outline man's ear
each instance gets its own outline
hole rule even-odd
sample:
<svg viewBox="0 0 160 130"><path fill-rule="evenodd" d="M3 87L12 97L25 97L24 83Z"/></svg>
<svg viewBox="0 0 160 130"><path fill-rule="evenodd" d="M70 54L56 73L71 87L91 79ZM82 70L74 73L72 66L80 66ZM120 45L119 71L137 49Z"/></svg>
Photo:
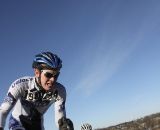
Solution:
<svg viewBox="0 0 160 130"><path fill-rule="evenodd" d="M40 75L40 70L35 68L34 69L34 73L36 77L39 77Z"/></svg>

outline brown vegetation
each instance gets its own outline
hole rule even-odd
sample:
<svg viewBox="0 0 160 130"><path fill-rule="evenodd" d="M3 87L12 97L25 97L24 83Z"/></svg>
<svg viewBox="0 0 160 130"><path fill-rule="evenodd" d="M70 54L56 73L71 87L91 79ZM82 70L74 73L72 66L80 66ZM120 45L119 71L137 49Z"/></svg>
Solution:
<svg viewBox="0 0 160 130"><path fill-rule="evenodd" d="M95 130L160 130L160 113L155 113L157 114L151 114L153 115L146 116L143 118L138 119L133 121L127 122L120 124L119 124L115 126L111 126L106 128L100 128Z"/></svg>

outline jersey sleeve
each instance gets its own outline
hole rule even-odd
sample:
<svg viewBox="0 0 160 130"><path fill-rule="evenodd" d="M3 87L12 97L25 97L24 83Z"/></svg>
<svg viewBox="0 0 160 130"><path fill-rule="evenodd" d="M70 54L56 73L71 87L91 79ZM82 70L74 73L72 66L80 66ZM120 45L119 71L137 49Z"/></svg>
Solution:
<svg viewBox="0 0 160 130"><path fill-rule="evenodd" d="M63 86L59 86L58 89L58 96L55 103L55 122L57 127L59 128L58 121L60 119L63 117L66 117L65 103L66 99L66 91L64 87Z"/></svg>
<svg viewBox="0 0 160 130"><path fill-rule="evenodd" d="M19 80L16 80L16 81L12 83L9 89L7 94L4 99L4 100L0 106L0 127L4 127L5 126L5 122L8 114L15 104L20 95L20 86L23 85L19 83Z"/></svg>

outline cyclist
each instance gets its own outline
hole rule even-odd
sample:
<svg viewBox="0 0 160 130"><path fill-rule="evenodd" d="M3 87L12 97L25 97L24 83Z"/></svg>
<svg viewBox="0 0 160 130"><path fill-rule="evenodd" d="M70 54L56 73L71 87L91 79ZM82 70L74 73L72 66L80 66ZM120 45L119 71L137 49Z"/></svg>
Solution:
<svg viewBox="0 0 160 130"><path fill-rule="evenodd" d="M92 130L92 126L90 124L86 123L82 125L81 126L81 130Z"/></svg>
<svg viewBox="0 0 160 130"><path fill-rule="evenodd" d="M18 79L12 83L4 100L0 107L0 130L4 130L5 122L8 114L13 107L13 110L9 119L9 130L44 130L43 119L44 121L43 116L44 114L50 106L54 103L55 109L55 120L57 127L61 130L74 130L72 121L68 118L66 118L65 102L66 100L66 91L65 87L61 84L57 82L58 77L60 73L60 70L62 66L62 62L61 60L57 55L50 52L43 52L38 54L37 54L34 59L32 65L32 67L34 71L34 76L32 77L23 77Z"/></svg>

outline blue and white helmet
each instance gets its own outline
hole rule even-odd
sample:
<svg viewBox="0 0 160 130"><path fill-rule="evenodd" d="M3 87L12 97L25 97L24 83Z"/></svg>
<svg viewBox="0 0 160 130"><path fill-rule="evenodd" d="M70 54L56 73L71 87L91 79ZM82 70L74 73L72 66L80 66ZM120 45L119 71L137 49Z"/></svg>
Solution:
<svg viewBox="0 0 160 130"><path fill-rule="evenodd" d="M57 55L50 52L43 52L41 53L36 55L33 61L32 67L34 68L43 69L43 68L42 64L51 69L59 69L60 70L62 66L62 61L61 60Z"/></svg>
<svg viewBox="0 0 160 130"><path fill-rule="evenodd" d="M81 125L81 130L92 130L92 126L90 124L86 123Z"/></svg>

